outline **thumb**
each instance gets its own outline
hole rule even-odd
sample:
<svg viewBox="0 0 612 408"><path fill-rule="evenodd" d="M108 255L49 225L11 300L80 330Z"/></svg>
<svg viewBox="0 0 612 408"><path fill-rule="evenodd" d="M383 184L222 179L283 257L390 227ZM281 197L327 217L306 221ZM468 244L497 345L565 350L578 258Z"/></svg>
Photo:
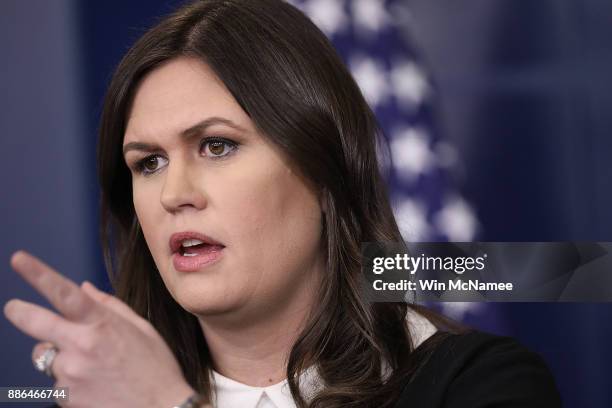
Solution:
<svg viewBox="0 0 612 408"><path fill-rule="evenodd" d="M80 285L83 291L94 300L135 325L142 330L149 332L151 328L150 322L138 315L133 309L116 297L98 289L90 281L85 281Z"/></svg>

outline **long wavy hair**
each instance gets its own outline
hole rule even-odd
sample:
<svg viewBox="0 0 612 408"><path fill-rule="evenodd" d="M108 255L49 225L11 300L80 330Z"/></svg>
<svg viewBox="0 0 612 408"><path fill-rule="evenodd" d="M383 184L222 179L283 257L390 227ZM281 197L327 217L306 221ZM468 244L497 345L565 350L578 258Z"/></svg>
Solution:
<svg viewBox="0 0 612 408"><path fill-rule="evenodd" d="M327 206L322 239L326 254L326 272L308 323L293 346L287 362L287 377L291 392L298 407L389 407L398 398L402 383L409 381L442 337L436 335L415 351L406 319L409 306L416 309L439 326L449 324L444 318L417 306L404 303L369 303L360 291L360 242L403 242L390 206L384 179L381 174L376 153L382 139L375 118L354 80L323 33L298 9L280 0L202 0L185 5L150 29L134 44L117 67L106 94L99 133L98 168L101 191L101 239L106 267L118 297L151 322L172 349L189 384L210 399L213 390L209 375L212 363L202 331L196 317L186 311L172 298L160 277L143 235L133 206L131 176L122 156L122 142L135 90L143 77L166 61L182 56L196 57L211 67L264 137L276 144L304 175L323 191ZM312 399L300 394L299 374L314 363L325 385ZM384 361L393 371L390 377L384 379L380 368Z"/></svg>

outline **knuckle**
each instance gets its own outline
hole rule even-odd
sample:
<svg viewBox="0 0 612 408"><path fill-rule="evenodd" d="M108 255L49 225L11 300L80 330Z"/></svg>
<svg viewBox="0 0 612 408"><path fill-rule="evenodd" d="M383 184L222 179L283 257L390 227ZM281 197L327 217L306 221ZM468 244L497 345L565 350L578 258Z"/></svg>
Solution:
<svg viewBox="0 0 612 408"><path fill-rule="evenodd" d="M86 311L89 307L89 305L83 295L77 291L73 291L69 296L65 298L64 302L64 306L66 307L74 313L74 312L78 311L82 312Z"/></svg>
<svg viewBox="0 0 612 408"><path fill-rule="evenodd" d="M97 336L93 333L85 333L76 340L78 349L81 352L85 354L93 354L96 350L98 346L98 341Z"/></svg>
<svg viewBox="0 0 612 408"><path fill-rule="evenodd" d="M77 382L81 379L83 372L81 365L75 361L71 361L63 365L62 372L63 376L67 379L72 382Z"/></svg>
<svg viewBox="0 0 612 408"><path fill-rule="evenodd" d="M53 364L52 371L58 380L58 384L61 381L65 383L69 383L73 384L79 381L82 377L85 372L83 368L81 361L74 356L60 358L61 352L56 359Z"/></svg>
<svg viewBox="0 0 612 408"><path fill-rule="evenodd" d="M76 347L80 352L86 355L94 356L100 353L100 349L106 344L111 343L116 339L116 330L114 327L115 322L113 322L111 314L107 314L100 319L91 323L81 331L75 339Z"/></svg>
<svg viewBox="0 0 612 408"><path fill-rule="evenodd" d="M59 285L56 290L56 295L57 293L58 298L67 300L71 298L73 295L72 291L73 292L69 286L65 285Z"/></svg>

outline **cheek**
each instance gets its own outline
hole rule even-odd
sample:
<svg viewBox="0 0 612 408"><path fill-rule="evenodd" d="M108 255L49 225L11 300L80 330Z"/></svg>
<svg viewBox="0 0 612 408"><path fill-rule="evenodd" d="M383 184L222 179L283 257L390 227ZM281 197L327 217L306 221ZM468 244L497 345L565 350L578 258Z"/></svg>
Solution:
<svg viewBox="0 0 612 408"><path fill-rule="evenodd" d="M135 212L142 230L145 239L153 257L155 258L162 248L159 248L162 244L159 238L155 239L159 233L156 227L159 227L159 222L155 221L160 219L156 209L156 206L151 204L159 201L159 197L155 197L155 193L150 186L137 186L139 187L133 186L133 201Z"/></svg>
<svg viewBox="0 0 612 408"><path fill-rule="evenodd" d="M230 229L235 232L235 238L242 256L246 258L241 260L257 267L259 274L274 270L276 266L286 269L295 267L313 256L318 247L321 231L320 226L321 220L320 209L316 196L295 175L285 168L281 168L271 174L261 175L235 183L231 193L231 198L224 207L226 212L226 218L231 225Z"/></svg>

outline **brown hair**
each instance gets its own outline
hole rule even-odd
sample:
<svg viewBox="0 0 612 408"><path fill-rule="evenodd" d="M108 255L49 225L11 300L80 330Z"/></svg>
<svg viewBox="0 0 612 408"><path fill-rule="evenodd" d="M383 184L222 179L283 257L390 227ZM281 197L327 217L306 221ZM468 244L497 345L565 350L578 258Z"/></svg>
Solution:
<svg viewBox="0 0 612 408"><path fill-rule="evenodd" d="M280 147L300 171L323 192L327 207L322 237L326 250L327 272L309 321L290 353L287 366L287 377L294 399L299 407L388 407L397 399L401 386L424 361L436 341L429 341L414 354L409 330L406 323L407 303L368 303L359 290L360 242L402 242L389 202L384 180L380 174L376 154L377 142L382 140L373 114L352 77L327 39L313 23L296 8L279 0L204 0L185 5L143 35L129 51L118 66L108 89L102 114L98 150L98 168L101 187L101 233L105 262L118 296L154 325L174 352L190 385L210 397L209 371L211 362L206 343L196 317L185 311L170 295L160 277L146 243L133 207L130 173L122 158L122 142L135 89L144 76L164 62L180 56L196 57L211 67L263 135ZM315 363L325 386L309 403L300 393L297 374ZM381 379L381 364L384 360L394 371L388 382ZM440 324L443 320L421 308L411 306Z"/></svg>

